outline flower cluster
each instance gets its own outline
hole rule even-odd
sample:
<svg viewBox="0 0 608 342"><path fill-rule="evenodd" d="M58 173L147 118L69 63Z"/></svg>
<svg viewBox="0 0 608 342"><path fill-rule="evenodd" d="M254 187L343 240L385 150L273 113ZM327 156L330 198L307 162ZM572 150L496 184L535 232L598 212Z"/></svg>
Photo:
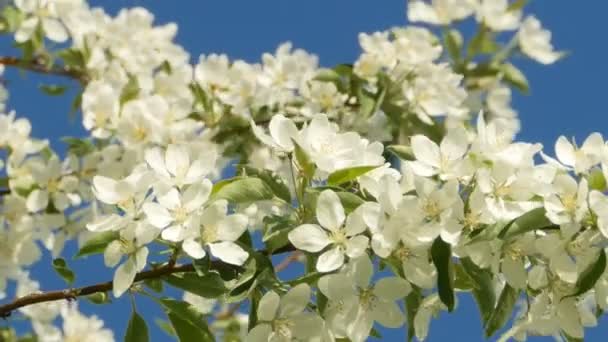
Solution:
<svg viewBox="0 0 608 342"><path fill-rule="evenodd" d="M586 327L594 326L608 306L608 276L606 272L608 236L608 145L600 133L591 134L581 145L561 136L552 152L545 153L541 144L515 141L519 126L518 113L510 106L512 90L528 91L526 77L510 60L517 53L543 64L552 64L564 55L552 47L551 35L533 15L524 15L524 1L492 0L409 0L408 20L432 25L400 27L358 35L362 53L352 64L321 69L317 57L285 43L256 63L230 59L225 55L203 55L192 65L189 54L175 42L176 24L155 25L153 15L143 8L122 10L114 17L79 0L16 0L0 14L0 32L10 33L22 55L17 67L75 78L83 88L76 102L89 137L65 139L66 155L52 151L50 141L32 138L29 120L5 112L6 91L0 82L0 145L5 176L0 181L0 297L46 298L37 282L30 279L29 266L43 259L42 245L52 253L54 267L71 285L74 275L62 256L66 242L78 240L78 258L102 253L104 262L114 273L111 290L115 296L144 294L155 299L167 314L168 332L182 339L212 340L214 336L251 341L362 341L377 333L375 325L393 329L407 325L409 337L427 338L431 320L440 310L454 311L459 292L472 292L479 305L487 337L512 321L503 339L538 335L582 339ZM85 317L72 303L45 301L19 308L40 341L78 340L111 341L115 338L97 317ZM305 273L286 279L272 255L292 252L287 262L305 262ZM126 333L146 336L145 321L134 311ZM476 34L467 41L457 25L471 19L478 27ZM164 284L183 290L183 300L167 298ZM91 300L107 304L105 283ZM238 305L247 299L251 315L240 314ZM82 295L76 290L65 290L65 300ZM63 328L54 325L60 316Z"/></svg>

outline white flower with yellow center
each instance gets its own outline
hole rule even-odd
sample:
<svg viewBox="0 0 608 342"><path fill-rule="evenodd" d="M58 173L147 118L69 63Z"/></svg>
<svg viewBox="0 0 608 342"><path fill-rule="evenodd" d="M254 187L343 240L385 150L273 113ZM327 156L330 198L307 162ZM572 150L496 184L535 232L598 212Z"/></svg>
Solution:
<svg viewBox="0 0 608 342"><path fill-rule="evenodd" d="M351 258L356 258L362 255L368 247L369 239L362 234L366 228L365 224L357 214L353 213L347 219L340 198L331 190L325 190L318 196L316 211L316 216L320 225L314 224L304 224L297 227L287 235L290 241L296 248L309 252L318 253L330 245L331 248L322 253L317 260L316 267L319 272L329 272L340 268L344 263L345 255Z"/></svg>
<svg viewBox="0 0 608 342"><path fill-rule="evenodd" d="M185 234L182 246L183 250L193 258L198 259L205 257L207 254L204 247L208 248L211 255L227 263L235 265L242 265L247 259L249 255L246 251L235 242L246 230L248 225L249 220L247 216L240 214L227 215L228 209L228 202L224 200L219 200L214 202L205 209L200 216L200 225L189 227Z"/></svg>

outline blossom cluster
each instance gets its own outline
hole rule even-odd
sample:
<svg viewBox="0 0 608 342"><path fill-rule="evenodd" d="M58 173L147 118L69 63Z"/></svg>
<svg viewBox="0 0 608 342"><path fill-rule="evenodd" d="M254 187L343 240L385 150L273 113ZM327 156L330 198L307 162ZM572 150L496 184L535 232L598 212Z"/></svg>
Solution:
<svg viewBox="0 0 608 342"><path fill-rule="evenodd" d="M533 15L524 15L524 2L503 0L409 0L407 16L414 25L358 35L362 53L352 64L322 69L316 56L285 43L253 64L222 55L203 55L192 65L189 54L175 42L176 24L155 25L153 15L143 8L124 9L114 17L79 0L17 0L3 11L0 31L11 34L24 55L20 66L71 76L83 86L77 102L88 137L64 139L68 147L65 158L52 150L50 141L32 138L30 122L12 112L0 115L0 148L4 149L0 229L0 295L15 282L15 297L41 292L28 269L43 258L42 246L51 252L55 269L71 283L73 275L61 257L66 241L78 240L80 257L102 254L105 265L113 270L112 291L114 297L141 293L154 298L166 310L170 333L183 340L182 328L204 340L212 334L248 341L363 341L377 333L376 323L389 329L407 326L409 338L427 339L431 319L441 310L454 311L459 292L471 292L478 302L487 337L492 335L514 317L503 339L541 335L580 339L608 307L608 280L605 248L608 243L608 145L600 133L591 134L581 145L561 136L552 152L544 152L541 144L515 141L519 126L518 114L511 106L511 92L529 88L524 75L509 59L519 53L544 65L556 62L564 55L552 47L550 34ZM72 303L48 302L20 308L40 341L80 340L111 341L115 338L97 317L84 317ZM307 272L285 281L269 256L287 251L301 256ZM466 42L457 25L469 18L479 26L476 35ZM183 300L164 298L164 283L184 291ZM154 282L137 277L148 269L168 271ZM250 316L230 305L248 300ZM127 333L142 328L134 311ZM0 112L5 112L6 93L0 84ZM170 259L158 263L158 249ZM170 273L189 263L189 271ZM445 28L440 35L433 25ZM63 328L54 325L60 316Z"/></svg>

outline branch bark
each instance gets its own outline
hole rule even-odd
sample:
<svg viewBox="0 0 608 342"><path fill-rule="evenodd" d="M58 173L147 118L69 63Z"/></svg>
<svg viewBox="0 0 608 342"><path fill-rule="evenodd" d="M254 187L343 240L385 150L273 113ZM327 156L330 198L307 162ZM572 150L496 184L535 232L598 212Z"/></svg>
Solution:
<svg viewBox="0 0 608 342"><path fill-rule="evenodd" d="M34 293L18 298L11 302L0 306L0 318L6 318L10 316L13 311L26 306L46 302L61 300L73 300L78 297L85 296L100 292L107 292L113 289L112 281L107 281L102 283L76 288ZM173 258L166 265L137 273L135 277L134 283L144 280L159 278L168 275L179 273L196 272L193 264L174 265ZM222 270L233 269L238 267L215 260L211 262L211 269ZM271 252L266 250L258 251L265 255L279 254L295 250L293 246L288 245L284 247Z"/></svg>
<svg viewBox="0 0 608 342"><path fill-rule="evenodd" d="M37 73L61 76L77 80L81 83L85 83L88 81L88 77L83 73L79 71L65 67L49 67L39 59L35 58L30 61L26 61L13 56L0 56L0 64L8 66L11 66L25 70L31 71Z"/></svg>

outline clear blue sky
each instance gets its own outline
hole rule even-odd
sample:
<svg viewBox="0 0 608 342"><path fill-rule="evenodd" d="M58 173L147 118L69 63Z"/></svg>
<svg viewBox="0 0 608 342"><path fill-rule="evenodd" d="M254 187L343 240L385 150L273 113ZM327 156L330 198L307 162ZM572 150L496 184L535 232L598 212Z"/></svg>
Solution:
<svg viewBox="0 0 608 342"><path fill-rule="evenodd" d="M263 52L273 51L279 43L288 40L296 47L305 49L318 55L323 66L353 61L359 53L357 33L375 31L405 24L405 0L322 0L292 1L278 0L238 1L184 0L178 1L156 0L107 0L91 2L115 13L120 7L143 6L155 13L157 22L163 23L173 21L179 24L178 42L188 50L196 62L200 53L225 53L234 58L256 61ZM542 142L546 147L546 151L552 154L554 141L559 135L574 136L581 142L590 132L598 131L608 137L608 119L605 101L608 96L608 77L605 15L608 11L608 1L566 1L534 0L528 8L553 32L555 45L560 49L572 52L567 58L552 66L546 67L522 60L515 62L526 72L532 87L531 96L515 96L515 107L520 113L523 128L518 138L524 140ZM69 103L66 99L47 97L36 90L39 83L62 83L52 78L29 76L25 79L11 71L10 97L9 108L15 108L19 115L29 117L33 123L33 134L38 137L50 137L55 147L61 148L55 139L67 135L78 136L84 134L79 121L69 122L67 118ZM461 296L457 310L452 315L444 314L432 323L429 341L483 341L477 310L469 296ZM116 333L117 341L122 339L130 312L128 298L122 298L112 305L95 307L81 301L83 311L100 315ZM73 263L78 275L77 286L109 279L111 275L99 257ZM50 261L42 260L32 272L41 275L44 290L59 288L64 285L50 269ZM602 327L588 330L587 341L603 341L608 335L608 318L599 322ZM162 317L162 313L144 297L138 300L138 307L148 318ZM403 331L382 332L386 340L404 341ZM152 341L167 341L167 337L151 323ZM0 44L1 55L10 50L5 38Z"/></svg>

